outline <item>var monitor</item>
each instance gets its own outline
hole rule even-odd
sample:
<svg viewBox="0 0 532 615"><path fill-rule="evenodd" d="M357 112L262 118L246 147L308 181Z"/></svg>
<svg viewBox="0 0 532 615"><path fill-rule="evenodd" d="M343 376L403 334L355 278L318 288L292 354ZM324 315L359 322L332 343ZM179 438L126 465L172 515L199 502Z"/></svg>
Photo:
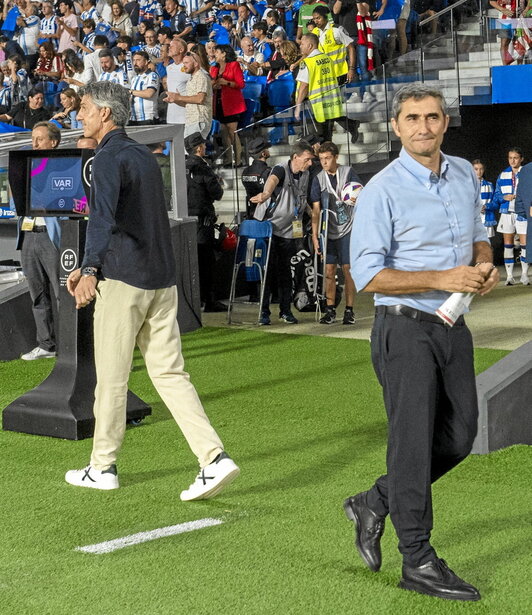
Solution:
<svg viewBox="0 0 532 615"><path fill-rule="evenodd" d="M18 216L50 216L81 217L89 215L89 195L92 159L95 152L85 149L64 149L60 150L27 150L13 151L9 153L9 180Z"/></svg>

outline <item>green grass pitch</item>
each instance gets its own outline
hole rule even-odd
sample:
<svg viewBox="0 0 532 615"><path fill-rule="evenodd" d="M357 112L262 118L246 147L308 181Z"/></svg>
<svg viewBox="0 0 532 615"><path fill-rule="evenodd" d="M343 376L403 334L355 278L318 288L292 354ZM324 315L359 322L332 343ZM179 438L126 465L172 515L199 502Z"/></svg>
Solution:
<svg viewBox="0 0 532 615"><path fill-rule="evenodd" d="M434 546L460 576L479 587L483 598L478 604L452 603L397 589L401 562L394 530L388 521L383 540L383 568L375 575L364 567L353 546L353 525L343 516L342 499L368 487L385 467L386 423L380 390L370 365L369 344L363 341L211 328L183 336L185 361L208 413L230 453L241 467L242 475L215 500L182 504L178 493L193 480L198 467L181 434L149 382L141 357L136 355L130 388L153 407L153 413L141 426L128 429L118 463L121 488L114 493L85 490L65 484L64 471L87 464L92 440L73 442L1 431L0 456L2 478L0 528L0 614L5 615L158 615L243 615L446 614L451 613L524 614L530 610L530 460L528 447L518 446L484 456L471 456L434 486ZM103 555L80 553L74 548L206 517L223 519L223 525L148 542ZM0 363L2 407L44 379L51 367L50 361ZM476 350L477 372L505 356L505 351Z"/></svg>

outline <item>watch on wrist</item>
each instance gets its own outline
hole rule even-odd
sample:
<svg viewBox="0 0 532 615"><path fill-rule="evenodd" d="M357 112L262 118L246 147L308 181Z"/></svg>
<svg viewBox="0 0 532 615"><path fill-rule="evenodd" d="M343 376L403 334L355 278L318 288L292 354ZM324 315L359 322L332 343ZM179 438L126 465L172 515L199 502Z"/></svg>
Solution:
<svg viewBox="0 0 532 615"><path fill-rule="evenodd" d="M95 267L90 266L86 266L81 269L81 275L84 276L96 276L99 270Z"/></svg>

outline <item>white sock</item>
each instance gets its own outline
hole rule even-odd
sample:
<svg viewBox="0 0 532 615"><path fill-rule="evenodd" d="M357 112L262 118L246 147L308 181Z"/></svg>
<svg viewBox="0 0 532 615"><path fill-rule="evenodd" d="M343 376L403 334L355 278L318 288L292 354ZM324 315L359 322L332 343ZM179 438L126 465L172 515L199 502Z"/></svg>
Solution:
<svg viewBox="0 0 532 615"><path fill-rule="evenodd" d="M525 262L526 256L526 247L522 248L521 247L520 256L522 272L522 278L528 278L528 273L529 263Z"/></svg>

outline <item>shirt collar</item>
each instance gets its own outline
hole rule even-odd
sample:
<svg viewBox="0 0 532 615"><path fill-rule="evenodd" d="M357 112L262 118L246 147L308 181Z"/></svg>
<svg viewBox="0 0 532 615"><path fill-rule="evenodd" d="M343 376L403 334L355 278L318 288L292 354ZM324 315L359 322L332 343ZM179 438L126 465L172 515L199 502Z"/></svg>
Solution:
<svg viewBox="0 0 532 615"><path fill-rule="evenodd" d="M109 139L118 134L125 135L126 133L124 128L117 128L108 132L102 139L98 145L95 151L97 152L98 151L106 144Z"/></svg>
<svg viewBox="0 0 532 615"><path fill-rule="evenodd" d="M441 177L445 179L449 166L449 161L441 151L440 153L441 157L440 176L435 173L414 159L403 147L400 152L399 157L401 165L417 178L419 182L425 185L429 185L438 182Z"/></svg>

